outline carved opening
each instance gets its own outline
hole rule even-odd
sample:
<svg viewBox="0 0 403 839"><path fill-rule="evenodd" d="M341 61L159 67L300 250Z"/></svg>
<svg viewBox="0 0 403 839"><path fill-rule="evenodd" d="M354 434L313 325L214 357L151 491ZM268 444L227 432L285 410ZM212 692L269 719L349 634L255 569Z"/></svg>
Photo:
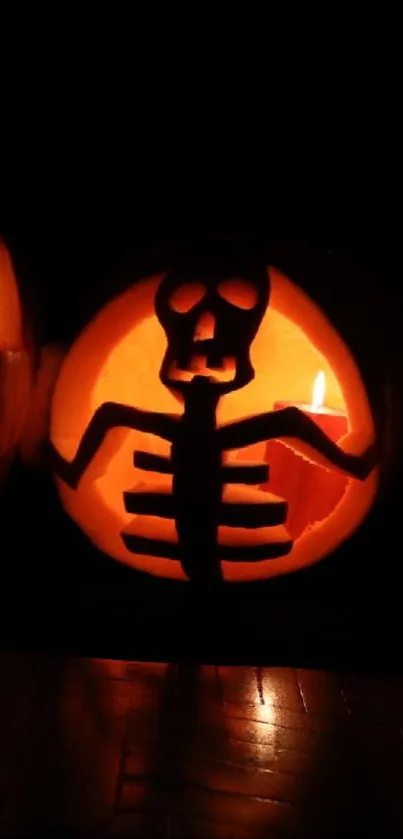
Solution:
<svg viewBox="0 0 403 839"><path fill-rule="evenodd" d="M358 527L371 506L377 488L377 471L361 482L313 463L298 441L289 438L285 441L269 440L224 453L222 464L233 483L224 484L219 539L223 577L230 581L256 580L283 574L310 565L330 553ZM216 408L217 427L248 417L282 409L286 405L299 405L336 443L348 433L348 449L359 454L374 440L374 423L362 378L348 347L316 304L276 268L270 268L271 300L251 347L251 362L256 375L246 386L223 395ZM154 277L128 290L105 307L78 338L64 362L54 394L51 425L51 440L64 458L72 461L85 431L97 409L106 401L180 417L184 407L180 399L160 381L159 371L167 346L167 338L154 312L154 297L162 277ZM118 427L110 429L75 490L58 480L59 491L66 510L103 552L134 567L156 575L180 579L187 577L176 556L177 534L174 518L161 514L161 495L167 511L172 490L172 470L166 466L170 456L170 443L155 434ZM211 376L217 372L203 367L206 358L197 356L186 371L177 367L175 373L191 381L195 374ZM202 300L203 286L178 303L185 312ZM247 522L236 518L236 509L252 508ZM247 461L256 463L245 473L238 470L239 486L233 472ZM155 514L143 494L158 496ZM147 515L138 507L147 503ZM265 477L264 466L269 467L269 479ZM237 362L230 358L228 369Z"/></svg>

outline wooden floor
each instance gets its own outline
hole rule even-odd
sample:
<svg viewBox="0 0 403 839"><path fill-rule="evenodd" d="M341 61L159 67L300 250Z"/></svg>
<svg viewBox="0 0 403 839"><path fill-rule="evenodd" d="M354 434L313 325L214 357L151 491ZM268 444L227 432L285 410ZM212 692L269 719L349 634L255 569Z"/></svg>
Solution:
<svg viewBox="0 0 403 839"><path fill-rule="evenodd" d="M2 652L0 659L0 751L1 837L49 836L143 837L171 839L253 837L403 836L403 680L305 670L153 664L89 659L62 659Z"/></svg>

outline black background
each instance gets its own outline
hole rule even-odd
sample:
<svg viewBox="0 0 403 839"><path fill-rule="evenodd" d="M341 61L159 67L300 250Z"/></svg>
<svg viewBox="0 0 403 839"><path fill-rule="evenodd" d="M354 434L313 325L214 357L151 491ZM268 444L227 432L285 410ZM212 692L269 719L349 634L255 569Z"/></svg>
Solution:
<svg viewBox="0 0 403 839"><path fill-rule="evenodd" d="M309 18L286 7L282 20L248 19L233 12L225 19L163 20L155 8L153 25L138 19L112 19L110 14L72 17L32 11L1 21L0 164L0 232L12 251L39 341L70 341L94 309L111 295L115 267L128 252L150 251L154 241L221 233L292 238L349 252L377 273L380 291L398 311L402 303L401 278L402 115L397 21L369 15L354 20L328 12ZM211 607L207 624L204 604L175 593L167 585L136 579L144 606L133 605L127 569L88 553L85 574L77 559L83 544L77 534L56 548L60 556L44 557L37 550L35 571L24 566L23 547L13 547L12 594L4 623L4 638L35 636L44 643L80 651L137 656L181 656L190 621L205 641L195 648L202 657L313 661L366 659L379 641L383 656L394 666L400 656L398 536L396 524L390 539L378 538L379 562L372 563L370 579L365 576L366 558L362 558L351 576L351 552L344 555L343 575L317 569L314 582L277 583L258 597ZM52 505L43 487L43 503L49 517ZM25 507L25 531L34 522ZM21 492L17 474L11 492ZM257 621L255 603L260 602L261 621ZM31 587L39 578L42 595ZM58 615L58 631L48 632ZM329 601L337 575L337 594Z"/></svg>
<svg viewBox="0 0 403 839"><path fill-rule="evenodd" d="M116 20L110 13L73 17L31 11L2 21L0 135L0 229L29 278L37 303L36 318L43 340L71 336L85 300L85 287L101 288L111 266L126 251L155 238L234 231L338 244L386 270L393 286L400 275L401 173L401 98L399 89L400 49L395 21L373 16L297 15L286 7L283 19L249 19L234 13L223 21L206 19L166 21L156 13L153 26L137 17Z"/></svg>

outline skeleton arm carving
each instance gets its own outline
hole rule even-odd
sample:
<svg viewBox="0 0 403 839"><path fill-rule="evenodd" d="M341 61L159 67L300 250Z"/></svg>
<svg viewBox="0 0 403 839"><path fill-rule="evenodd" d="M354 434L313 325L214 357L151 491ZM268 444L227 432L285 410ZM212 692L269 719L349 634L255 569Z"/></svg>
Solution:
<svg viewBox="0 0 403 839"><path fill-rule="evenodd" d="M140 410L133 407L111 402L105 402L97 409L83 435L76 453L72 461L66 460L56 449L50 441L48 445L48 455L52 468L60 478L72 488L76 488L84 472L97 452L109 430L116 427L122 427L150 433L172 442L177 420L168 414Z"/></svg>
<svg viewBox="0 0 403 839"><path fill-rule="evenodd" d="M352 454L343 450L327 436L311 418L302 412L296 407L291 407L281 410L265 413L223 426L217 430L221 450L235 449L271 439L291 438L302 443L313 460L321 465L333 467L353 477L363 480L368 476L376 464L376 457L375 446L372 446L361 455Z"/></svg>

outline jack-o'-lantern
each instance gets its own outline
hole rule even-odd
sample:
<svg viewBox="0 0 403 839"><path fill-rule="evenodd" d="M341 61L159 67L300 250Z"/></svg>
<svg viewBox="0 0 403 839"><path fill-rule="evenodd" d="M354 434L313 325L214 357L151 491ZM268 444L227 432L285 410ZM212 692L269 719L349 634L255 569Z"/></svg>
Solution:
<svg viewBox="0 0 403 839"><path fill-rule="evenodd" d="M25 419L29 400L31 377L30 355L25 346L21 300L16 279L9 254L3 242L0 239L0 481L12 461Z"/></svg>
<svg viewBox="0 0 403 839"><path fill-rule="evenodd" d="M242 259L229 259L191 263L184 259L173 269L135 284L108 303L78 337L65 359L53 394L50 449L60 496L67 513L102 551L117 560L154 575L203 583L265 579L309 566L329 554L356 530L369 511L377 492L378 476L374 419L364 381L348 345L315 301L275 264L268 268L257 258Z"/></svg>

